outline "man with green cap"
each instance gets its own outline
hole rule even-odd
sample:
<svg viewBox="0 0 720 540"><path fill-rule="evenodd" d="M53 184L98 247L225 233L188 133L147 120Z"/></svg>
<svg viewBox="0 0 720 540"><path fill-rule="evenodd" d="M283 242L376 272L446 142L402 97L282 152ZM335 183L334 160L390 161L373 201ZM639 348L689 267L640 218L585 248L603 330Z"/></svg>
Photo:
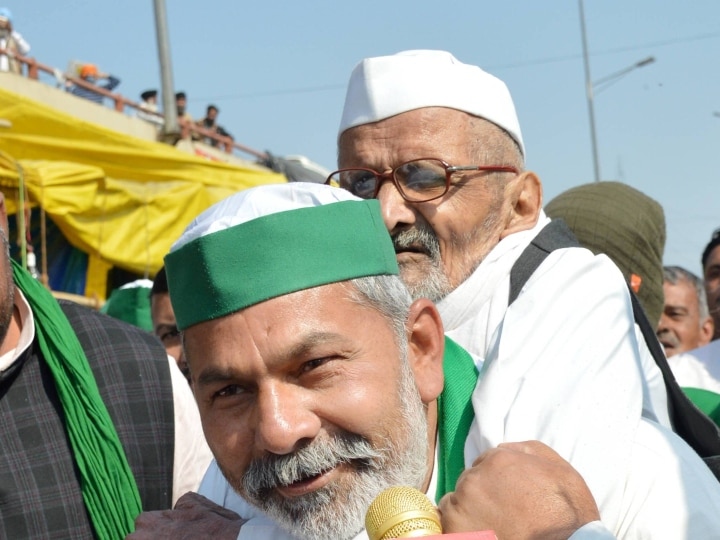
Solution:
<svg viewBox="0 0 720 540"><path fill-rule="evenodd" d="M462 523L460 530L494 529L501 538L524 538L533 533L543 538L607 538L609 534L593 510L562 520L566 507L556 512L546 492L553 480L564 485L566 468L549 478L504 462L500 479L492 474L493 452L508 453L504 444L480 456L466 454L464 443L470 428L469 402L453 403L455 390L474 378L458 370L465 352L443 336L437 310L428 299L412 300L396 275L399 269L376 200L361 201L347 193L324 186L300 183L254 188L228 198L195 219L165 259L170 292L207 438L216 459L199 492L245 519L232 522L240 538L362 538L362 517L373 498L387 485L408 483L438 500L445 525ZM720 503L716 481L695 454L674 437L648 432L659 448L636 447L637 458L672 464L682 472L651 469L636 470L623 479L630 494L651 485L644 498L630 496L618 502L629 524L660 503L681 504L686 480L707 499L694 510L695 531L707 532ZM186 533L190 526L179 512L139 518L137 538L161 537L157 528L177 526ZM532 446L533 452L514 452L512 462L552 451L538 443L509 443ZM509 488L516 491L506 504L494 504ZM530 522L539 527L508 531L506 527ZM592 508L583 490L578 508ZM561 520L566 524L559 535L549 533ZM493 519L484 514L491 507L502 509ZM476 488L491 477L492 489ZM440 366L445 341L444 379ZM497 520L502 511L515 519Z"/></svg>

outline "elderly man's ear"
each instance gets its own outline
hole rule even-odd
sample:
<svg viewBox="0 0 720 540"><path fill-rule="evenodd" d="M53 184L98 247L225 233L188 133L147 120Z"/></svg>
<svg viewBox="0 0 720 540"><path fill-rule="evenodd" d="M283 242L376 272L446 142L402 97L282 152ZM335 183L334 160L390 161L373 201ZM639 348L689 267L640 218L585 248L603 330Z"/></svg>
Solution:
<svg viewBox="0 0 720 540"><path fill-rule="evenodd" d="M532 171L525 171L509 182L506 187L506 199L510 205L510 216L506 228L501 234L501 239L511 234L532 228L536 224L542 208L542 185L540 179Z"/></svg>
<svg viewBox="0 0 720 540"><path fill-rule="evenodd" d="M444 334L442 322L437 309L430 300L423 298L415 301L410 309L406 326L408 333L408 359L415 377L415 381L423 403L427 404L435 400L443 390L444 379L443 370Z"/></svg>

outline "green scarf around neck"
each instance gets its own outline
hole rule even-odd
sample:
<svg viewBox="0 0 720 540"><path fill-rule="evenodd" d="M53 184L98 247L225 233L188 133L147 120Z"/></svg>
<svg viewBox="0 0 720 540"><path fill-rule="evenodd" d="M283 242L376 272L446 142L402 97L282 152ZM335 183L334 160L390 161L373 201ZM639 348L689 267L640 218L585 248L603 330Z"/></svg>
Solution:
<svg viewBox="0 0 720 540"><path fill-rule="evenodd" d="M478 371L474 361L466 350L446 336L443 366L445 381L443 391L438 399L438 424L439 440L438 463L438 479L435 496L438 503L445 493L454 491L458 478L465 468L464 447L474 415L471 398L478 379Z"/></svg>
<svg viewBox="0 0 720 540"><path fill-rule="evenodd" d="M75 461L79 471L82 495L98 539L122 539L134 529L134 519L142 511L140 498L136 484L111 418L103 402L87 359L72 327L55 299L48 290L13 260L13 280L26 298L33 312L37 340L45 361L53 376L65 418L66 428L74 453Z"/></svg>

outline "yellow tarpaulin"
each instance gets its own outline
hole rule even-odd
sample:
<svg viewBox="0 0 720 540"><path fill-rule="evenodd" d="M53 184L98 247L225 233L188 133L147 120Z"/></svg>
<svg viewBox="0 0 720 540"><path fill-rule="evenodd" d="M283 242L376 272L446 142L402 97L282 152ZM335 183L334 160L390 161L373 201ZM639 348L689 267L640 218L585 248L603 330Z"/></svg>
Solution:
<svg viewBox="0 0 720 540"><path fill-rule="evenodd" d="M5 195L9 213L16 213L19 179L22 174L29 202L35 206L41 206L71 244L89 255L86 294L105 298L105 277L108 267L115 266L140 274L154 275L161 266L163 257L191 220L209 206L233 193L256 185L287 182L284 176L250 164L246 167L207 160L181 151L171 146L130 136L81 120L38 102L0 88L0 119L9 121L10 127L0 127L0 187Z"/></svg>

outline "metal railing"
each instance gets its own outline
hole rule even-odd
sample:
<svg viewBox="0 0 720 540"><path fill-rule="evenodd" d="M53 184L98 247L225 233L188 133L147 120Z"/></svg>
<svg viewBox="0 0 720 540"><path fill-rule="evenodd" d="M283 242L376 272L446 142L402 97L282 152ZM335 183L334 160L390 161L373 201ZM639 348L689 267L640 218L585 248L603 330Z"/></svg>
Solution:
<svg viewBox="0 0 720 540"><path fill-rule="evenodd" d="M139 103L127 98L121 94L106 90L83 79L63 72L57 69L39 62L34 58L22 56L8 50L0 48L0 55L11 56L20 63L22 67L21 74L31 79L40 81L40 73L50 74L63 88L67 88L69 83L92 91L108 99L113 105L114 110L120 113L125 113L127 108L147 114L155 115L162 119L163 115L143 108ZM268 158L267 154L236 142L233 138L221 135L199 124L182 119L178 119L181 130L180 136L184 139L200 139L207 138L217 143L212 145L219 148L230 154L235 150L255 157L264 160Z"/></svg>

